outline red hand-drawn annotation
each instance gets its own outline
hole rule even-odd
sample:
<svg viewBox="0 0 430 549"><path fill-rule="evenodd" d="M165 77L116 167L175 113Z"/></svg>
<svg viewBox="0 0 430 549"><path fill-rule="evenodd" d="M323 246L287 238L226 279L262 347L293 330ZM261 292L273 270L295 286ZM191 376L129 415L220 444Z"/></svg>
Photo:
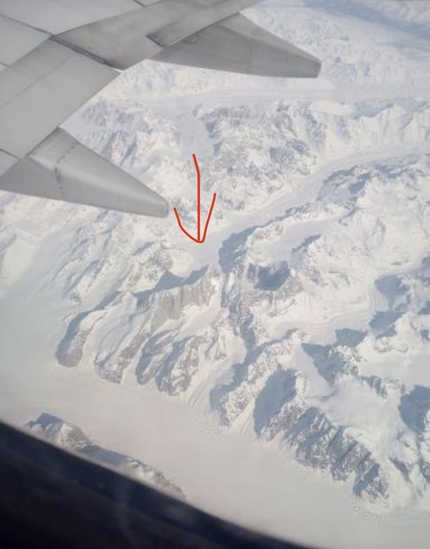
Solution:
<svg viewBox="0 0 430 549"><path fill-rule="evenodd" d="M197 174L197 238L190 235L182 225L179 215L176 208L173 208L180 228L184 234L197 243L202 243L205 241L207 233L209 223L216 199L216 193L214 193L211 206L209 211L204 230L203 236L201 239L201 228L200 195L200 172L197 160L195 154L192 154Z"/></svg>

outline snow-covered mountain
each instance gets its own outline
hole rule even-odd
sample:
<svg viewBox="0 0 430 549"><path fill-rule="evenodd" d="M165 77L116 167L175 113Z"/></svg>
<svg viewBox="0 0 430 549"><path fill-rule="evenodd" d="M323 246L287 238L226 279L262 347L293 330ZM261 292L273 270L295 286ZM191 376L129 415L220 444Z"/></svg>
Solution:
<svg viewBox="0 0 430 549"><path fill-rule="evenodd" d="M104 463L155 487L160 490L176 498L185 499L185 495L180 488L165 477L160 471L153 467L131 457L101 447L91 442L81 429L54 416L45 413L40 415L36 420L28 422L25 426L29 431L39 436L64 448L83 454L85 456Z"/></svg>
<svg viewBox="0 0 430 549"><path fill-rule="evenodd" d="M271 0L246 11L251 19L324 60L321 78L312 81L255 78L145 62L127 72L70 119L65 126L83 142L144 181L177 207L186 230L196 232L196 189L192 152L197 155L202 175L203 220L215 191L217 199L205 244L191 243L179 229L173 215L165 220L151 220L123 214L5 194L0 196L0 342L4 351L2 375L7 392L19 391L23 402L5 398L0 413L21 423L43 411L64 418L64 425L76 424L100 445L154 464L181 485L189 499L211 509L225 509L225 493L211 480L224 478L230 489L248 469L243 463L210 459L218 450L232 457L237 439L252 453L269 452L308 475L311 483L333 485L358 508L357 528L386 548L410 532L404 521L412 516L424 529L430 510L430 129L430 5L426 2L300 0L293 5L279 0ZM255 497L231 496L232 506L279 535L293 535L276 510L289 502L287 489L270 504L254 480L242 478ZM335 543L328 533L315 538L326 546L350 539L351 517ZM258 466L266 486L272 486L269 457ZM276 485L293 482L281 466L276 471ZM158 435L140 444L141 429ZM94 409L92 395L108 414ZM196 427L202 420L209 434ZM206 434L219 442L211 447Z"/></svg>

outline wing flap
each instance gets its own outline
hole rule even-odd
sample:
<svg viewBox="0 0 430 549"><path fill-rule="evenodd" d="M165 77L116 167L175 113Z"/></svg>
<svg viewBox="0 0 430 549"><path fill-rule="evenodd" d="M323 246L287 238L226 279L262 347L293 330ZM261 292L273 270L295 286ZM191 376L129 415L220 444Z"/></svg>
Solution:
<svg viewBox="0 0 430 549"><path fill-rule="evenodd" d="M79 28L57 36L56 40L65 45L78 51L89 54L113 67L123 70L147 58L153 57L163 49L149 38L147 34L186 14L186 5L170 0L166 1L137 11Z"/></svg>
<svg viewBox="0 0 430 549"><path fill-rule="evenodd" d="M320 61L311 55L252 23L249 19L239 14L212 26L167 48L154 57L160 61L213 69L265 76L284 77L317 77L321 67Z"/></svg>
<svg viewBox="0 0 430 549"><path fill-rule="evenodd" d="M210 26L234 15L241 10L251 7L261 0L225 0L207 8L198 10L187 17L166 26L158 32L148 35L152 40L164 48L168 47Z"/></svg>
<svg viewBox="0 0 430 549"><path fill-rule="evenodd" d="M4 158L13 165L0 179L0 189L12 192L110 209L149 216L164 217L168 214L168 203L153 191L78 142L63 130L57 129L25 158L18 161ZM2 162L0 155L0 167Z"/></svg>
<svg viewBox="0 0 430 549"><path fill-rule="evenodd" d="M0 148L12 155L21 158L28 153L66 119L82 104L110 82L118 74L115 70L92 60L57 43L48 40L10 67L0 72Z"/></svg>
<svg viewBox="0 0 430 549"><path fill-rule="evenodd" d="M39 29L54 35L81 26L138 9L140 4L134 0L0 0L0 14L34 28Z"/></svg>
<svg viewBox="0 0 430 549"><path fill-rule="evenodd" d="M0 16L0 63L6 66L10 66L18 60L50 37L49 34L45 33L4 17Z"/></svg>
<svg viewBox="0 0 430 549"><path fill-rule="evenodd" d="M18 160L14 157L0 150L0 176L9 170Z"/></svg>
<svg viewBox="0 0 430 549"><path fill-rule="evenodd" d="M182 21L188 21L196 11L196 5L184 0L163 0L135 11L77 28L57 36L56 40L63 44L76 50L89 54L113 67L123 70L145 59L150 58L162 51L162 47L150 38L153 33L156 37L163 29L167 29ZM199 7L198 13L202 11Z"/></svg>

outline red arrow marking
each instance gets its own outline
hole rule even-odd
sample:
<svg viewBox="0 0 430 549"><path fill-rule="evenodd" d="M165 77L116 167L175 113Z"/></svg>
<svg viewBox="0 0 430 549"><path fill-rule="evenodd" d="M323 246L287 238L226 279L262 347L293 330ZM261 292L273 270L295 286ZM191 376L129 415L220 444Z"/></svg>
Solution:
<svg viewBox="0 0 430 549"><path fill-rule="evenodd" d="M216 193L214 193L211 206L209 212L206 222L202 240L200 237L201 235L201 222L200 199L200 172L197 160L195 154L192 154L197 174L197 238L190 235L182 225L177 209L173 208L175 213L178 224L183 233L187 235L191 239L197 243L202 243L205 241L207 233L209 223L215 203L216 199Z"/></svg>

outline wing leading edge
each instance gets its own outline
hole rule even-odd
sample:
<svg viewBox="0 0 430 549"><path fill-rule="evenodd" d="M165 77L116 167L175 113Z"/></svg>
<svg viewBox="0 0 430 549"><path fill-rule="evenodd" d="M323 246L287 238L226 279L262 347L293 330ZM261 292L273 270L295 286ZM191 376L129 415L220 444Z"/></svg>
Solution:
<svg viewBox="0 0 430 549"><path fill-rule="evenodd" d="M198 0L197 4L188 0L109 0L104 4L94 0L87 0L78 14L73 0L16 0L10 14L10 3L0 0L0 27L3 31L0 79L0 189L25 194L152 216L167 216L168 206L165 200L138 181L85 147L57 127L79 107L118 75L118 70L123 70L144 59L152 58L165 62L250 74L280 77L317 77L321 63L312 56L257 26L237 12L258 2L258 0ZM31 17L36 17L40 25L40 14L35 11L36 2L43 13L52 5L64 10L63 16L80 22L75 29L64 21L58 25L47 14L46 27L33 28ZM55 35L55 28L62 30Z"/></svg>

